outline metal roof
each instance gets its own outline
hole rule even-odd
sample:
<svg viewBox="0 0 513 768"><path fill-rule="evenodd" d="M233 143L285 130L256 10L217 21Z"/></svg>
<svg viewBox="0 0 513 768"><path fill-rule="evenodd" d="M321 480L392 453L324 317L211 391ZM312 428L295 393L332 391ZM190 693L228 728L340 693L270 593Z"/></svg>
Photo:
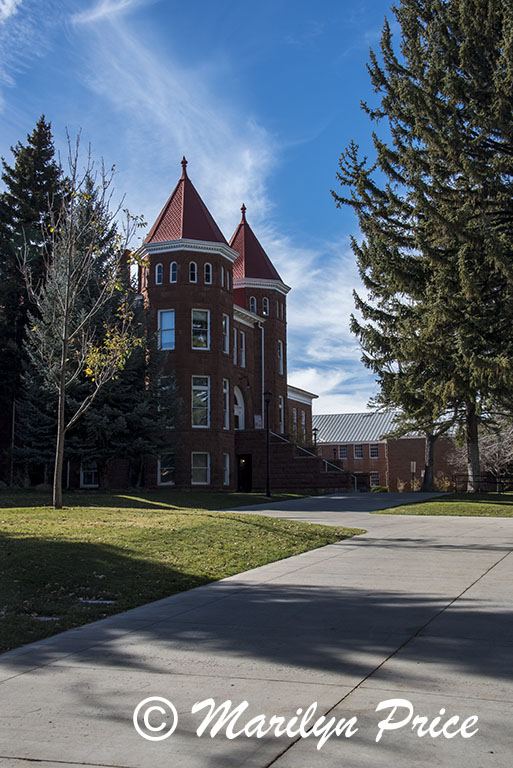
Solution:
<svg viewBox="0 0 513 768"><path fill-rule="evenodd" d="M354 413L313 415L313 426L318 429L317 443L356 443L377 442L381 440L382 436L393 429L393 423L396 412L362 412Z"/></svg>

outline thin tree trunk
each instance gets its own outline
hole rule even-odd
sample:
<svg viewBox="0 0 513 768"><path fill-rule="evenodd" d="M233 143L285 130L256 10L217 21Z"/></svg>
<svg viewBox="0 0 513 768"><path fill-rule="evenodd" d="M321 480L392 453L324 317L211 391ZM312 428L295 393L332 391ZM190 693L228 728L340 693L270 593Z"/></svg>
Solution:
<svg viewBox="0 0 513 768"><path fill-rule="evenodd" d="M426 435L425 442L425 465L424 476L421 489L422 492L434 492L434 448L437 437L433 435Z"/></svg>
<svg viewBox="0 0 513 768"><path fill-rule="evenodd" d="M467 457L467 466L468 478L467 491L473 493L477 492L478 488L480 469L479 447L478 440L478 422L475 402L466 401L466 435Z"/></svg>
<svg viewBox="0 0 513 768"><path fill-rule="evenodd" d="M54 476L53 481L53 505L55 509L62 509L62 478L64 450L65 426L64 420L65 412L64 413L65 400L64 375L65 373L64 368L61 372L61 378L59 390L57 431Z"/></svg>

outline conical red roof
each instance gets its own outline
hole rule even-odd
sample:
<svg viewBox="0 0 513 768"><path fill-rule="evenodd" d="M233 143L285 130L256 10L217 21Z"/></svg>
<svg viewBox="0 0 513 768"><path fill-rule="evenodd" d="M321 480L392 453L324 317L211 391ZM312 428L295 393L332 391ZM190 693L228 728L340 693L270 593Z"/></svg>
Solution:
<svg viewBox="0 0 513 768"><path fill-rule="evenodd" d="M246 209L244 204L241 209L242 213L241 221L231 239L229 244L239 255L234 263L233 270L233 278L249 278L281 280L280 276L262 247L248 223L245 216Z"/></svg>
<svg viewBox="0 0 513 768"><path fill-rule="evenodd" d="M184 157L182 161L182 176L151 229L144 242L149 243L177 240L182 238L213 242L217 242L226 244L226 240L186 173L187 162Z"/></svg>

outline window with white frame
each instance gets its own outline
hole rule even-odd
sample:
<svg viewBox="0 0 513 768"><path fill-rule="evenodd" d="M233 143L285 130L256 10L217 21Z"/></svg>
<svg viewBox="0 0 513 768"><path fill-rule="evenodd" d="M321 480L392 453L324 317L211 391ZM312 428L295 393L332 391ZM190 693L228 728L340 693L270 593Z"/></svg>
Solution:
<svg viewBox="0 0 513 768"><path fill-rule="evenodd" d="M230 455L227 453L223 453L223 486L229 486L230 482Z"/></svg>
<svg viewBox="0 0 513 768"><path fill-rule="evenodd" d="M174 261L170 264L170 283L176 283L177 281L177 263L178 262Z"/></svg>
<svg viewBox="0 0 513 768"><path fill-rule="evenodd" d="M369 454L371 459L375 459L379 458L379 445L377 444L371 444L369 447Z"/></svg>
<svg viewBox="0 0 513 768"><path fill-rule="evenodd" d="M370 472L370 486L372 487L379 486L380 484L380 477L379 472Z"/></svg>
<svg viewBox="0 0 513 768"><path fill-rule="evenodd" d="M230 350L230 339L229 332L230 334L229 325L229 316L223 313L222 320L222 347L224 353L229 354Z"/></svg>
<svg viewBox="0 0 513 768"><path fill-rule="evenodd" d="M158 481L158 485L175 485L175 453L170 453L162 456L158 459L158 473L157 477Z"/></svg>
<svg viewBox="0 0 513 768"><path fill-rule="evenodd" d="M276 300L276 317L280 318L280 309L279 302L280 301Z"/></svg>
<svg viewBox="0 0 513 768"><path fill-rule="evenodd" d="M244 398L240 389L238 386L234 386L233 389L234 413L234 429L236 430L245 429L245 407Z"/></svg>
<svg viewBox="0 0 513 768"><path fill-rule="evenodd" d="M354 458L357 459L363 459L363 445L359 444L355 444L354 447Z"/></svg>
<svg viewBox="0 0 513 768"><path fill-rule="evenodd" d="M306 430L306 412L303 410L301 410L301 425L302 439L304 443L306 440L307 435Z"/></svg>
<svg viewBox="0 0 513 768"><path fill-rule="evenodd" d="M210 310L194 309L192 311L191 334L191 341L192 349L210 349Z"/></svg>
<svg viewBox="0 0 513 768"><path fill-rule="evenodd" d="M227 267L226 272L226 289L229 290L230 288L230 273Z"/></svg>
<svg viewBox="0 0 513 768"><path fill-rule="evenodd" d="M284 405L284 398L280 395L278 399L279 422L279 428L280 434L283 434L285 430L285 426Z"/></svg>
<svg viewBox="0 0 513 768"><path fill-rule="evenodd" d="M210 482L210 454L206 452L193 452L191 455L191 483L194 485L208 485Z"/></svg>
<svg viewBox="0 0 513 768"><path fill-rule="evenodd" d="M230 429L230 406L229 379L223 379L223 429Z"/></svg>
<svg viewBox="0 0 513 768"><path fill-rule="evenodd" d="M277 345L278 343L278 370L279 374L283 374L284 372L284 347L283 342L282 340L278 340Z"/></svg>
<svg viewBox="0 0 513 768"><path fill-rule="evenodd" d="M240 366L245 369L246 366L246 333L243 331L239 331L240 351Z"/></svg>
<svg viewBox="0 0 513 768"><path fill-rule="evenodd" d="M293 408L292 411L292 426L293 436L297 438L298 432L298 423L297 412L297 408Z"/></svg>
<svg viewBox="0 0 513 768"><path fill-rule="evenodd" d="M206 376L192 376L192 404L191 413L192 427L197 428L208 428L210 425L210 377Z"/></svg>
<svg viewBox="0 0 513 768"><path fill-rule="evenodd" d="M265 296L262 300L262 313L265 317L269 315L269 299Z"/></svg>
<svg viewBox="0 0 513 768"><path fill-rule="evenodd" d="M207 284L212 284L212 266L209 262L204 265L204 283Z"/></svg>
<svg viewBox="0 0 513 768"><path fill-rule="evenodd" d="M233 360L234 364L237 364L238 354L238 346L237 329L233 327Z"/></svg>
<svg viewBox="0 0 513 768"><path fill-rule="evenodd" d="M89 460L80 463L80 488L95 488L99 486L99 478L98 465L96 460Z"/></svg>
<svg viewBox="0 0 513 768"><path fill-rule="evenodd" d="M344 460L348 458L348 446L346 445L339 445L338 448L339 459Z"/></svg>
<svg viewBox="0 0 513 768"><path fill-rule="evenodd" d="M159 348L163 350L173 350L175 347L175 309L168 309L166 310L159 310L158 315L158 340Z"/></svg>
<svg viewBox="0 0 513 768"><path fill-rule="evenodd" d="M256 297L252 296L250 298L250 311L255 314L257 313L257 304Z"/></svg>
<svg viewBox="0 0 513 768"><path fill-rule="evenodd" d="M163 265L161 264L157 264L155 268L155 283L158 285L163 283Z"/></svg>
<svg viewBox="0 0 513 768"><path fill-rule="evenodd" d="M221 286L224 287L225 283L225 271L224 266L221 266Z"/></svg>
<svg viewBox="0 0 513 768"><path fill-rule="evenodd" d="M197 263L193 261L191 261L189 265L189 280L192 284L197 282L197 271L198 273Z"/></svg>

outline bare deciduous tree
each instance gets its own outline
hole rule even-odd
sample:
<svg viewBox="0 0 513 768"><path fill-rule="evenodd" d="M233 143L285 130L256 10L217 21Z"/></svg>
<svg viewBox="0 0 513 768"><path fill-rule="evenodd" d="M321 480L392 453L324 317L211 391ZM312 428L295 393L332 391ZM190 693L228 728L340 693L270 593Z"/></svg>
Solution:
<svg viewBox="0 0 513 768"><path fill-rule="evenodd" d="M124 366L133 349L143 342L135 332L128 277L127 248L136 228L144 223L123 210L124 220L120 232L116 222L121 212L121 206L111 209L113 172L95 171L89 153L84 170L79 165L79 138L73 146L68 138L69 175L65 180L65 192L60 208L51 215L49 244L46 251L44 275L38 284L34 283L29 261L25 258L22 268L34 311L28 330L27 347L32 362L41 367L46 378L57 393L57 428L53 485L53 504L56 509L62 508L62 478L65 434L89 407L104 384L113 379ZM80 380L91 382L80 402L69 403L70 388Z"/></svg>

